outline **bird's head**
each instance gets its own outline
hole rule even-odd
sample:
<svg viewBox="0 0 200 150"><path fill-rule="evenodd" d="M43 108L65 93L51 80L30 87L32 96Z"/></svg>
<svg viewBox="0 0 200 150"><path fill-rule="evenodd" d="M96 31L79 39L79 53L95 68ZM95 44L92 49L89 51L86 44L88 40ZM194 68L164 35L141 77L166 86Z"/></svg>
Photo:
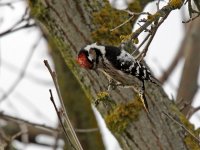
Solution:
<svg viewBox="0 0 200 150"><path fill-rule="evenodd" d="M105 52L105 46L100 46L95 43L93 43L93 44L85 46L85 47L80 50L77 57L77 61L80 66L86 69L94 69L94 70L98 67L99 59L99 58L103 56Z"/></svg>

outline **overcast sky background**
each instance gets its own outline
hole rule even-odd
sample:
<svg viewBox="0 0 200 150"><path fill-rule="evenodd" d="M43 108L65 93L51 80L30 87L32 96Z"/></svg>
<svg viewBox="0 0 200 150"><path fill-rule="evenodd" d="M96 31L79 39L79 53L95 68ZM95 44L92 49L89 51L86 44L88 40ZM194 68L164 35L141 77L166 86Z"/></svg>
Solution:
<svg viewBox="0 0 200 150"><path fill-rule="evenodd" d="M52 104L49 99L49 88L53 89L55 99L56 95L50 76L43 63L44 58L50 61L52 60L48 54L47 42L43 39L40 39L41 35L40 30L34 27L28 29L19 31L0 38L0 99L6 91L8 91L14 82L19 78L19 74L25 64L27 57L30 55L33 45L39 41L38 45L34 51L27 68L25 76L20 82L13 92L4 100L0 102L0 111L3 111L8 114L34 122L42 124L46 124L55 127L57 126L57 117ZM148 65L149 65L156 77L162 76L162 69L165 70L173 59L178 50L184 34L184 27L182 23L182 18L181 11L177 10L172 12L164 23L160 27L152 43L145 59ZM19 20L24 13L26 6L24 2L16 2L13 9L11 7L5 6L0 7L0 33L10 28L13 24ZM183 61L180 61L178 65L166 84L164 86L165 91L168 93L169 97L176 97L176 93L180 78L181 73L183 66ZM112 137L110 133L106 129L102 119L99 119L100 123L103 128L104 140L107 146L107 150L115 150L119 149L115 139L111 139ZM195 123L196 127L200 127L200 112L191 118L191 122ZM27 146L16 143L21 149L32 150L38 149L35 145ZM200 101L196 101L200 98L200 93L199 90L195 97L194 106L200 106ZM152 12L155 10L155 3L152 3L144 10ZM0 3L5 3L13 0L0 0ZM48 150L50 148L40 147L41 150ZM161 2L162 6L166 4L166 2ZM96 112L98 119L101 116ZM118 6L122 6L122 3L118 3ZM136 24L133 28L139 28ZM197 83L200 84L200 77ZM141 35L140 39L144 37Z"/></svg>

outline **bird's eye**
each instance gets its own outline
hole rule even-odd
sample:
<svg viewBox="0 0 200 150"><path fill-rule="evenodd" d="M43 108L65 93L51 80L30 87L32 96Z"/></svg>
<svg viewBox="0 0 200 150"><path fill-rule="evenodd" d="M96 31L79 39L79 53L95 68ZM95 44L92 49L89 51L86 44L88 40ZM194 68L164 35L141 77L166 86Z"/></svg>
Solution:
<svg viewBox="0 0 200 150"><path fill-rule="evenodd" d="M89 55L88 59L93 62L94 62L96 58L96 54L95 50L91 48L89 51Z"/></svg>

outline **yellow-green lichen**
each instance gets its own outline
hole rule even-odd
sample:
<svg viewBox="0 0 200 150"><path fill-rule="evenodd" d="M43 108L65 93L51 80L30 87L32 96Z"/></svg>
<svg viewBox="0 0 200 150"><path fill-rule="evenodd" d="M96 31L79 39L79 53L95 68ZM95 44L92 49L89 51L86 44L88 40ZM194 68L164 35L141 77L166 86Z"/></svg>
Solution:
<svg viewBox="0 0 200 150"><path fill-rule="evenodd" d="M31 15L37 19L43 24L44 24L48 31L53 31L47 33L51 35L46 37L48 40L53 50L59 49L62 55L62 56L70 69L74 71L75 70L77 69L76 64L75 58L73 57L72 56L69 45L65 42L63 37L64 32L62 28L61 28L57 25L55 20L52 19L49 15L47 11L47 8L44 8L44 7L40 0L31 0L30 2L29 0L29 5L31 8Z"/></svg>
<svg viewBox="0 0 200 150"><path fill-rule="evenodd" d="M100 101L105 101L109 99L109 93L104 91L105 92L99 92L97 95L97 99Z"/></svg>
<svg viewBox="0 0 200 150"><path fill-rule="evenodd" d="M175 104L171 104L171 108L174 113L176 113L177 117L180 119L180 123L188 130L196 137L198 138L200 133L200 129L195 130L195 129L194 125L190 123L188 119L179 111ZM186 132L186 136L184 137L184 141L189 149L191 150L195 150L200 149L200 147L196 139L190 134L186 131L184 132Z"/></svg>
<svg viewBox="0 0 200 150"><path fill-rule="evenodd" d="M129 40L130 38L131 40L132 33L131 33L127 35L122 35L120 36L121 42L124 42Z"/></svg>
<svg viewBox="0 0 200 150"><path fill-rule="evenodd" d="M188 119L179 111L176 105L172 103L170 106L170 107L173 113L174 112L176 114L182 124L187 128L193 131L194 129L194 125L190 123Z"/></svg>
<svg viewBox="0 0 200 150"><path fill-rule="evenodd" d="M184 139L184 141L189 149L192 150L196 150L200 149L200 146L198 140L193 137L192 135L188 134L187 134ZM192 131L190 130L193 135L198 138L199 138L200 132L200 128L195 130L194 131L194 127Z"/></svg>
<svg viewBox="0 0 200 150"><path fill-rule="evenodd" d="M190 135L189 132L188 134L186 131L186 135L184 139L184 140L187 146L190 150L195 150L200 149L200 146L197 140L193 137L194 135L196 137L198 138L200 133L200 129L195 130L195 129L194 125L190 123L188 119L183 115L181 115L179 119L180 119L181 122L191 133ZM193 136L192 135L191 134L194 134L193 135Z"/></svg>
<svg viewBox="0 0 200 150"><path fill-rule="evenodd" d="M114 107L113 110L110 111L108 115L105 116L105 121L108 127L111 131L119 133L126 129L127 125L128 127L129 122L137 120L141 109L143 109L143 105L142 102L137 99L136 99L126 104L121 104Z"/></svg>
<svg viewBox="0 0 200 150"><path fill-rule="evenodd" d="M42 19L47 13L47 8L45 8L40 0L30 0L28 2L30 9L31 7L30 11L31 9L30 14L31 16L38 19L38 20L42 20Z"/></svg>
<svg viewBox="0 0 200 150"><path fill-rule="evenodd" d="M138 38L134 38L136 39L133 39L133 43L138 44L139 43L139 39Z"/></svg>
<svg viewBox="0 0 200 150"><path fill-rule="evenodd" d="M118 45L121 41L120 36L130 34L132 30L132 24L131 22L124 25L123 26L112 31L109 31L112 29L116 27L126 21L130 16L126 13L115 9L111 7L108 1L104 1L105 4L103 8L97 12L95 12L92 14L93 22L94 23L96 27L94 31L91 33L93 40L101 43L114 45Z"/></svg>
<svg viewBox="0 0 200 150"><path fill-rule="evenodd" d="M129 4L128 9L134 12L141 12L143 9L141 4L141 0L134 0L133 2Z"/></svg>
<svg viewBox="0 0 200 150"><path fill-rule="evenodd" d="M110 106L110 110L111 109L115 106L115 102L110 98L112 97L110 97L108 92L102 91L104 92L99 92L97 95L97 99L95 101L95 106L99 106L98 105L101 101L102 103Z"/></svg>
<svg viewBox="0 0 200 150"><path fill-rule="evenodd" d="M183 0L170 0L168 4L174 8L175 8L179 9L182 5L183 4Z"/></svg>

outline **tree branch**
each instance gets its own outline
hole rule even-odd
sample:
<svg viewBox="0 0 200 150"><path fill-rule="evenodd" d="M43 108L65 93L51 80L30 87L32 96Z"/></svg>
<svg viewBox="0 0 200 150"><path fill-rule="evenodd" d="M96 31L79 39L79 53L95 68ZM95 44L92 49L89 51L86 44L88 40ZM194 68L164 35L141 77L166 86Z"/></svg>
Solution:
<svg viewBox="0 0 200 150"><path fill-rule="evenodd" d="M199 27L200 25L200 20L196 20L192 22L192 26L191 31L187 36L188 36L188 40L186 42L186 46L184 47L185 51L185 62L181 78L180 83L177 94L177 103L179 107L180 107L185 104L191 104L193 100L194 94L195 96L197 89L198 91L198 82L197 82L199 70L200 62L200 50L199 52L200 46L199 42L200 36L199 37L200 33ZM182 110L182 112L187 116L188 113L191 106L189 105Z"/></svg>
<svg viewBox="0 0 200 150"><path fill-rule="evenodd" d="M72 126L66 111L64 103L60 92L56 76L55 72L53 72L47 60L44 60L44 63L47 68L48 69L50 74L52 78L58 94L59 99L61 104L62 112L63 114L61 119L61 113L59 113L59 112L56 108L56 106L53 99L52 93L50 91L51 97L52 98L50 98L53 104L54 104L54 108L55 108L61 124L66 135L69 140L71 139L69 137L66 131L66 127L64 125L65 122L67 127L67 128L72 137L71 137L76 146L76 148L75 148L71 142L71 140L70 142L72 147L76 149L81 150L83 149L80 143ZM63 123L62 119L64 119L64 123Z"/></svg>
<svg viewBox="0 0 200 150"><path fill-rule="evenodd" d="M28 13L28 9L27 7L23 15L20 20L15 23L12 27L1 33L0 32L0 37L2 37L11 33L13 33L22 29L29 28L37 25L34 23L30 23L30 19L31 20L28 16L27 18ZM26 22L26 24L22 26L19 25L23 23L24 22Z"/></svg>

